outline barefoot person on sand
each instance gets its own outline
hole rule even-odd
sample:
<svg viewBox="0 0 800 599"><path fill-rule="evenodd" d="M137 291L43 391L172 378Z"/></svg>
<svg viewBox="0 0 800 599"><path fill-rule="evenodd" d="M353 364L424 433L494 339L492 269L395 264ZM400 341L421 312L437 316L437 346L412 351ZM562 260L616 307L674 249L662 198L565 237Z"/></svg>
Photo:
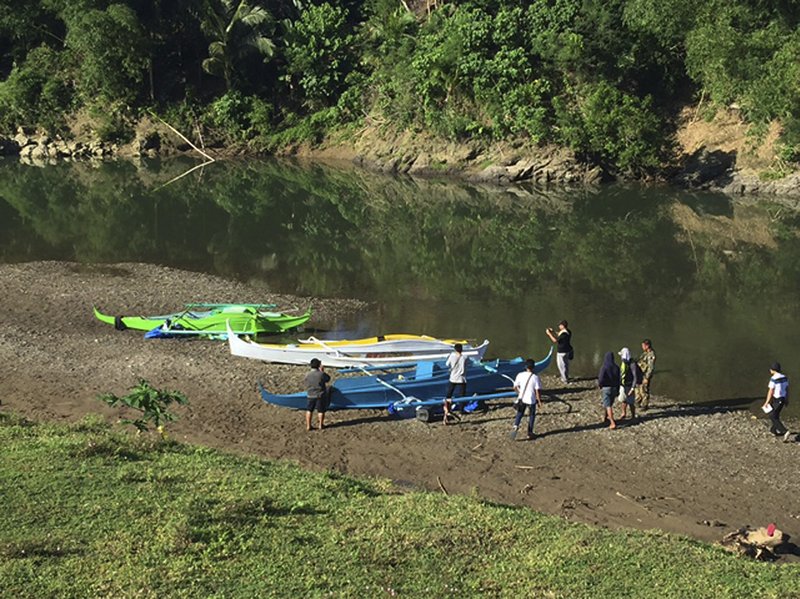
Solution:
<svg viewBox="0 0 800 599"><path fill-rule="evenodd" d="M462 354L463 348L462 344L456 343L454 346L454 351L447 358L446 365L450 368L450 372L448 386L444 403L444 413L443 422L446 426L451 415L451 402L455 390L460 388L460 396L466 395L466 379L465 375L466 365L466 357Z"/></svg>
<svg viewBox="0 0 800 599"><path fill-rule="evenodd" d="M781 371L781 367L780 363L776 362L771 365L770 370L771 376L768 385L768 390L765 401L762 408L769 416L771 420L771 425L770 432L777 436L782 436L785 443L790 440L791 434L780 420L780 414L782 410L788 403L788 389L789 385L788 378Z"/></svg>
<svg viewBox="0 0 800 599"><path fill-rule="evenodd" d="M526 362L526 370L517 374L513 386L514 390L518 393L518 397L515 401L516 413L513 426L511 433L511 439L515 440L526 406L529 410L529 417L527 431L527 439L531 441L534 437L533 430L537 406L541 408L541 382L539 378L535 373L535 361L529 358Z"/></svg>
<svg viewBox="0 0 800 599"><path fill-rule="evenodd" d="M311 369L305 377L304 381L307 391L308 398L305 416L306 431L314 430L311 423L312 417L312 412L316 409L318 413L318 426L321 431L324 426L324 418L327 407L329 390L326 386L331 379L330 375L325 372L320 360L314 357L310 362Z"/></svg>
<svg viewBox="0 0 800 599"><path fill-rule="evenodd" d="M612 429L616 428L616 424L613 413L613 406L614 398L619 394L620 380L620 369L614 361L614 356L613 352L607 352L604 357L604 362L598 374L598 385L601 390L601 395L602 405L604 409L604 416L603 423L609 422L610 423L608 428Z"/></svg>

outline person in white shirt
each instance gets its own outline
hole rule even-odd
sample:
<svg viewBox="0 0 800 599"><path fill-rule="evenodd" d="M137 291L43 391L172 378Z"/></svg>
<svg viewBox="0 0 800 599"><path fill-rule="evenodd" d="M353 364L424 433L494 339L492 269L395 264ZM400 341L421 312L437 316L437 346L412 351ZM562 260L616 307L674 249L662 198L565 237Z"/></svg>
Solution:
<svg viewBox="0 0 800 599"><path fill-rule="evenodd" d="M771 365L770 370L771 376L768 385L768 392L762 409L769 414L771 421L771 426L770 431L777 436L783 436L784 441L789 442L791 434L780 420L780 414L782 410L788 403L788 389L789 385L788 378L781 371L781 367L780 363L776 362Z"/></svg>
<svg viewBox="0 0 800 599"><path fill-rule="evenodd" d="M541 382L539 378L535 373L535 361L529 358L526 362L526 370L517 374L513 387L518 394L518 398L514 402L516 409L516 413L512 430L511 435L512 440L516 438L522 418L524 414L526 407L529 409L529 416L527 433L527 439L532 440L534 437L533 431L537 405L541 407L542 403L541 398Z"/></svg>
<svg viewBox="0 0 800 599"><path fill-rule="evenodd" d="M443 423L448 425L448 420L451 416L451 409L453 394L456 389L460 389L460 396L466 396L466 377L465 375L467 358L462 354L463 346L459 343L454 344L454 352L449 355L446 362L446 366L450 368L449 381L446 396L444 400L444 412Z"/></svg>

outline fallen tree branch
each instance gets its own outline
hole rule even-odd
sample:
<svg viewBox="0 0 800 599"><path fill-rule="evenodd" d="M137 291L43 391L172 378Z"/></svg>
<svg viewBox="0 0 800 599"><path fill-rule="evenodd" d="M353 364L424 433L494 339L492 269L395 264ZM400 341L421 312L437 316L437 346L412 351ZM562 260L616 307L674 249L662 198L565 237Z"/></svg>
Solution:
<svg viewBox="0 0 800 599"><path fill-rule="evenodd" d="M183 173L177 176L160 186L153 191L161 190L160 189L180 179L194 171L214 162L216 161L212 159L204 162L191 168Z"/></svg>
<svg viewBox="0 0 800 599"><path fill-rule="evenodd" d="M441 490L445 495L449 495L449 494L443 484L440 477L438 475L437 477L437 481L438 485Z"/></svg>
<svg viewBox="0 0 800 599"><path fill-rule="evenodd" d="M650 508L642 504L636 500L617 491L616 495L630 502L646 511L651 512Z"/></svg>
<svg viewBox="0 0 800 599"><path fill-rule="evenodd" d="M157 115L154 114L155 118L156 118L172 131L176 134L187 143L196 151L204 157L209 162L215 162L215 158L214 158L199 148L193 143L190 140L174 127L165 121Z"/></svg>

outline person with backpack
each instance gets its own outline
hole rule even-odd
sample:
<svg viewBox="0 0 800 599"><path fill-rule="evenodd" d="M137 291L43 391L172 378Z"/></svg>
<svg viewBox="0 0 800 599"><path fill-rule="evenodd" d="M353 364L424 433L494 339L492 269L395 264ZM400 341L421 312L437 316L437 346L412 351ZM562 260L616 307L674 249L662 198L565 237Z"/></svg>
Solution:
<svg viewBox="0 0 800 599"><path fill-rule="evenodd" d="M535 362L532 358L525 361L526 370L518 373L514 381L513 388L519 394L514 403L516 409L516 413L512 430L510 435L512 440L516 438L522 418L527 407L529 411L529 415L527 431L527 439L531 440L535 438L533 432L537 405L540 408L542 404L541 397L541 382L539 377L535 373Z"/></svg>
<svg viewBox="0 0 800 599"><path fill-rule="evenodd" d="M637 362L632 360L631 352L628 347L623 347L618 353L621 359L620 370L620 391L618 397L621 403L622 412L619 420L623 420L627 418L627 411L630 407L631 419L636 420L635 399L635 388L642 383L643 379L642 372Z"/></svg>

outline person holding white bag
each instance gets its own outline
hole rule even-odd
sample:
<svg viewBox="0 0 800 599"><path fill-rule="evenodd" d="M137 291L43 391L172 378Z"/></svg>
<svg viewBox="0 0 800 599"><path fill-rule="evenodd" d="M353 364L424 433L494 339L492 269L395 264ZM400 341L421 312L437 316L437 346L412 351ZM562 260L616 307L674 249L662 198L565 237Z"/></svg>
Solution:
<svg viewBox="0 0 800 599"><path fill-rule="evenodd" d="M627 409L630 408L631 416L632 421L636 419L635 400L635 387L642 384L643 377L642 372L637 363L633 361L629 348L623 347L618 353L621 359L620 372L620 378L621 382L619 394L617 398L621 405L622 409L620 420L627 419Z"/></svg>
<svg viewBox="0 0 800 599"><path fill-rule="evenodd" d="M780 420L780 414L782 410L788 402L788 394L789 386L788 377L782 373L782 369L780 363L776 362L770 366L770 379L768 385L768 390L762 410L769 415L771 422L770 432L777 437L782 437L785 442L791 441L791 434Z"/></svg>

